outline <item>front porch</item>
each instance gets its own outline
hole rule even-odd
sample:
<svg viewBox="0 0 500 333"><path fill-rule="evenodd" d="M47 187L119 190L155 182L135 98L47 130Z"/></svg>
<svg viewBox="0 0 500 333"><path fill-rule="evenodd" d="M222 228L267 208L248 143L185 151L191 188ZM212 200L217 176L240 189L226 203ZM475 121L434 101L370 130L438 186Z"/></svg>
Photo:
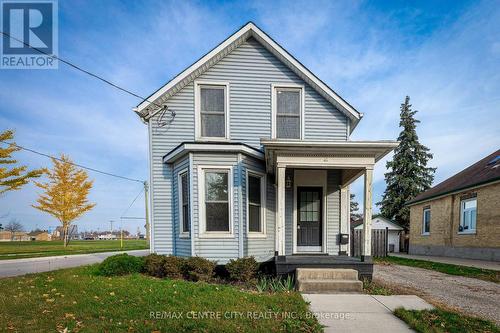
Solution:
<svg viewBox="0 0 500 333"><path fill-rule="evenodd" d="M351 268L357 270L360 276L370 278L373 271L371 256L372 183L374 164L398 145L395 141L366 142L315 142L272 140L262 140L265 150L267 174L274 175L276 190L275 266L278 274L292 274L296 268ZM361 256L357 258L350 255L350 202L349 185L360 176L364 176L363 219L363 235Z"/></svg>
<svg viewBox="0 0 500 333"><path fill-rule="evenodd" d="M365 259L364 261L357 257L353 257L345 255L323 255L319 254L317 255L297 254L293 255L276 256L274 260L276 272L276 274L280 276L294 273L297 268L329 268L352 269L356 270L360 279L365 279L363 278L371 279L373 272L373 261Z"/></svg>

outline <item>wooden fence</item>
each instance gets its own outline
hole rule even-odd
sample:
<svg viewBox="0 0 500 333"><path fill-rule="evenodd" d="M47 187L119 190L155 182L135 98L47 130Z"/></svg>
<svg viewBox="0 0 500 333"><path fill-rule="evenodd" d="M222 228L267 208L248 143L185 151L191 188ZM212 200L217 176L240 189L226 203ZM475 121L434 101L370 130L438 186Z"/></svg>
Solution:
<svg viewBox="0 0 500 333"><path fill-rule="evenodd" d="M387 256L388 248L388 228L384 229L372 229L371 255L374 257L383 257ZM360 257L362 253L362 248L363 230L353 229L351 235L351 255L355 257Z"/></svg>

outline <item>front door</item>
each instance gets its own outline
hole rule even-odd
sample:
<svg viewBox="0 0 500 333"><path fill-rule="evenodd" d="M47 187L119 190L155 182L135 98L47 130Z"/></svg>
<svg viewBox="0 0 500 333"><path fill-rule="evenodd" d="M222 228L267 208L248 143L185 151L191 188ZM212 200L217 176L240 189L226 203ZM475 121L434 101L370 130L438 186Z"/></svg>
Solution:
<svg viewBox="0 0 500 333"><path fill-rule="evenodd" d="M322 187L297 187L297 252L320 252L322 249Z"/></svg>

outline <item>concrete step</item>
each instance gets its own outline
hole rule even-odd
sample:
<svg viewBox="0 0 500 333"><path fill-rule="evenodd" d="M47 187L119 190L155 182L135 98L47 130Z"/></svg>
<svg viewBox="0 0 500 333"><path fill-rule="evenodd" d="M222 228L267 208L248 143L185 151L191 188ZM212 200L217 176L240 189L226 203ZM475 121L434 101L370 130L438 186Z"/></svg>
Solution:
<svg viewBox="0 0 500 333"><path fill-rule="evenodd" d="M297 288L299 292L308 293L333 293L356 292L362 292L363 288L362 282L358 280L340 280L317 279L313 280L297 280Z"/></svg>
<svg viewBox="0 0 500 333"><path fill-rule="evenodd" d="M358 271L351 269L339 269L317 268L296 268L296 279L299 280L354 280L354 281L358 280Z"/></svg>

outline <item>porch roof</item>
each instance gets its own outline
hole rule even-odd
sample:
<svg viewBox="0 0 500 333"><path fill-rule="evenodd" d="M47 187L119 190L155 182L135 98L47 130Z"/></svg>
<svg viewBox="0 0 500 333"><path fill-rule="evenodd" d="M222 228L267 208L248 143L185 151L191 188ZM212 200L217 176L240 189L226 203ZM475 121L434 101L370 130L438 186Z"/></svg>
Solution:
<svg viewBox="0 0 500 333"><path fill-rule="evenodd" d="M279 165L286 166L291 166L325 168L340 168L353 169L373 166L378 161L399 145L398 141L389 140L371 141L309 141L269 139L261 139L261 143L265 149L266 166L268 172L273 173L275 168Z"/></svg>

